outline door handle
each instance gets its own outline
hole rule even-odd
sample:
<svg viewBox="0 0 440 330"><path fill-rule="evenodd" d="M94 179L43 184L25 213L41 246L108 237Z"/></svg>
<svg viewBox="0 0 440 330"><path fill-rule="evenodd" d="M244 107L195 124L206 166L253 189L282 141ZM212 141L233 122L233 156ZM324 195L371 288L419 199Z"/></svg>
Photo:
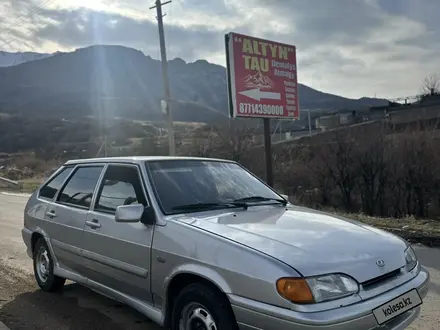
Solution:
<svg viewBox="0 0 440 330"><path fill-rule="evenodd" d="M50 211L46 212L46 216L50 217L48 218L52 218L56 217L56 215L55 211L51 210L53 211Z"/></svg>
<svg viewBox="0 0 440 330"><path fill-rule="evenodd" d="M100 225L97 220L93 219L95 220L89 221L88 219L85 223L85 224L93 229L99 228L101 227L101 223Z"/></svg>

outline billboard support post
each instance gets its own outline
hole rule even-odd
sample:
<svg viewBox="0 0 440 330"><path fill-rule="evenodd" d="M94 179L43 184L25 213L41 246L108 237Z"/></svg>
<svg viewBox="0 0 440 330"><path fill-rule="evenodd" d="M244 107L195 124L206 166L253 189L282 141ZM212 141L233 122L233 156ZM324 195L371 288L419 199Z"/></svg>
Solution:
<svg viewBox="0 0 440 330"><path fill-rule="evenodd" d="M273 187L274 181L273 177L272 160L272 155L271 134L271 123L270 118L263 118L264 126L264 146L265 150L266 170L266 182L269 186Z"/></svg>
<svg viewBox="0 0 440 330"><path fill-rule="evenodd" d="M264 136L266 160L266 177L268 185L273 186L271 139L271 119L285 119L298 120L300 115L298 96L298 90L296 56L296 46L253 37L231 32L225 35L227 74L230 117L255 118L263 118L264 124Z"/></svg>

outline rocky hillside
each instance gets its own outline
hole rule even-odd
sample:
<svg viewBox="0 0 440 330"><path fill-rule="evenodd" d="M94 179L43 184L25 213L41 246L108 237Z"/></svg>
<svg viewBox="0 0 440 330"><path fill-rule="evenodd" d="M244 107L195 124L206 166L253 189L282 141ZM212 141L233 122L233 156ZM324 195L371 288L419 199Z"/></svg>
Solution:
<svg viewBox="0 0 440 330"><path fill-rule="evenodd" d="M162 94L162 79L160 62L136 50L120 46L92 46L69 53L57 53L52 56L14 66L0 68L0 112L13 114L17 113L29 116L59 116L64 118L87 115L106 116L116 116L128 118L154 120L163 118L160 109L160 101ZM191 63L187 63L181 59L173 59L169 66L174 115L175 120L184 121L213 121L228 115L228 107L225 68L202 60ZM358 109L373 105L384 104L385 100L363 98L355 100L321 92L301 84L299 90L301 108L319 108L331 111L343 108Z"/></svg>
<svg viewBox="0 0 440 330"><path fill-rule="evenodd" d="M52 56L52 54L48 54L32 52L18 52L14 53L2 51L0 51L0 67L7 67L21 64L26 62L33 61L45 58Z"/></svg>

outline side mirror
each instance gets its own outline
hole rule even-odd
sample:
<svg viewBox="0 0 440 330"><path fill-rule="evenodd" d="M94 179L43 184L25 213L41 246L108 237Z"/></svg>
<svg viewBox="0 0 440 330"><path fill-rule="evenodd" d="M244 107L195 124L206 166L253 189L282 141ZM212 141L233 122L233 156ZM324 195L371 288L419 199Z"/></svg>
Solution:
<svg viewBox="0 0 440 330"><path fill-rule="evenodd" d="M144 205L140 204L136 204L134 205L122 205L117 207L115 217L115 222L126 223L134 223L141 222L146 225L153 225L156 220L156 215L153 207L149 206L145 207Z"/></svg>
<svg viewBox="0 0 440 330"><path fill-rule="evenodd" d="M116 222L125 223L136 223L140 221L141 221L145 208L142 204L138 204L134 205L126 205L118 206L116 210L115 218Z"/></svg>
<svg viewBox="0 0 440 330"><path fill-rule="evenodd" d="M156 214L154 208L151 206L147 206L149 207L144 207L144 211L142 216L141 221L144 225L154 225L156 221Z"/></svg>

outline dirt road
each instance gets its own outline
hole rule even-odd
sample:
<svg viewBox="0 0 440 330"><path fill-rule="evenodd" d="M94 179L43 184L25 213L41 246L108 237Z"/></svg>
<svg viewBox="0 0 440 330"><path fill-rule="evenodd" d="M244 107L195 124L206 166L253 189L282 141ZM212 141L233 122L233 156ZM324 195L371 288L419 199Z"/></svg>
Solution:
<svg viewBox="0 0 440 330"><path fill-rule="evenodd" d="M104 329L113 330L157 330L161 329L132 309L114 302L78 285L69 283L62 294L46 294L38 290L33 277L31 260L27 256L21 239L22 213L26 198L18 196L0 194L0 319L12 330L78 330ZM430 271L432 278L431 290L423 305L421 317L408 329L413 330L435 330L440 329L440 266L440 250L416 246L416 251L423 264Z"/></svg>

